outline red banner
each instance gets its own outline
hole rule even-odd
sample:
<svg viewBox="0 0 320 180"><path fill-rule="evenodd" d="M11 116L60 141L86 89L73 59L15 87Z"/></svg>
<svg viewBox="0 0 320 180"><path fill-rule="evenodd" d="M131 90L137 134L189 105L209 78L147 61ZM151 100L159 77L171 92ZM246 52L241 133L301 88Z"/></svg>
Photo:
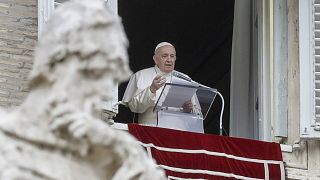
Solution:
<svg viewBox="0 0 320 180"><path fill-rule="evenodd" d="M285 179L284 166L280 146L278 143L268 142L239 138L221 136L204 134L180 131L155 127L143 126L135 124L129 124L128 128L130 133L137 138L146 149L149 155L156 160L157 164L166 171L168 179Z"/></svg>

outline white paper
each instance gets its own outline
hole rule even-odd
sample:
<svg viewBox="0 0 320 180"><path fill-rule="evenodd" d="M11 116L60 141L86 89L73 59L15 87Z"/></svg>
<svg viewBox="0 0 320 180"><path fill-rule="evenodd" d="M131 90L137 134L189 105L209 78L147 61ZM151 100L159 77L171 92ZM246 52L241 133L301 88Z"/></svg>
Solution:
<svg viewBox="0 0 320 180"><path fill-rule="evenodd" d="M165 94L162 94L166 97L164 103L163 101L162 107L182 107L182 106L186 101L190 101L195 94L197 89L195 88L190 88L182 86L169 86L171 87L166 87L166 88L163 93Z"/></svg>

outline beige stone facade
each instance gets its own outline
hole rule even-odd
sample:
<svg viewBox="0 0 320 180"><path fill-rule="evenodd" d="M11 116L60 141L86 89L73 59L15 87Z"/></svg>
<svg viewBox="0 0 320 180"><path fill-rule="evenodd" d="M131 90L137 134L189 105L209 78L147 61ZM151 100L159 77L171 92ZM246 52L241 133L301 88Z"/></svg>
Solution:
<svg viewBox="0 0 320 180"><path fill-rule="evenodd" d="M0 106L7 108L19 105L24 99L27 94L28 90L27 84L29 71L32 69L33 50L37 40L37 27L38 29L37 20L38 13L37 6L37 0L1 0L0 3Z"/></svg>

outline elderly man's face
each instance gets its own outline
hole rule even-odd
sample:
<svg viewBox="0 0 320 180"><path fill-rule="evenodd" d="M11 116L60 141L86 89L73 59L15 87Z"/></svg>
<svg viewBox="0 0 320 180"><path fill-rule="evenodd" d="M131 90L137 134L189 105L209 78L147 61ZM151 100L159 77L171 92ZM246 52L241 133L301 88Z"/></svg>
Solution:
<svg viewBox="0 0 320 180"><path fill-rule="evenodd" d="M155 63L159 68L162 72L169 73L173 71L175 66L176 56L176 52L174 47L169 45L164 45L166 46L161 47L155 52L154 59Z"/></svg>

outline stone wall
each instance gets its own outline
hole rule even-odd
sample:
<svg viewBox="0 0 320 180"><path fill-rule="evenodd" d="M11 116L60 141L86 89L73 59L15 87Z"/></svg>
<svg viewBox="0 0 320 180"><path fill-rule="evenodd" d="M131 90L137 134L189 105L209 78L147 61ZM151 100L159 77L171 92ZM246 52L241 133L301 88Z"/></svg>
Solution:
<svg viewBox="0 0 320 180"><path fill-rule="evenodd" d="M0 3L0 106L7 108L19 105L24 99L28 91L27 83L29 71L31 70L33 58L33 50L37 40L37 0L1 0Z"/></svg>

